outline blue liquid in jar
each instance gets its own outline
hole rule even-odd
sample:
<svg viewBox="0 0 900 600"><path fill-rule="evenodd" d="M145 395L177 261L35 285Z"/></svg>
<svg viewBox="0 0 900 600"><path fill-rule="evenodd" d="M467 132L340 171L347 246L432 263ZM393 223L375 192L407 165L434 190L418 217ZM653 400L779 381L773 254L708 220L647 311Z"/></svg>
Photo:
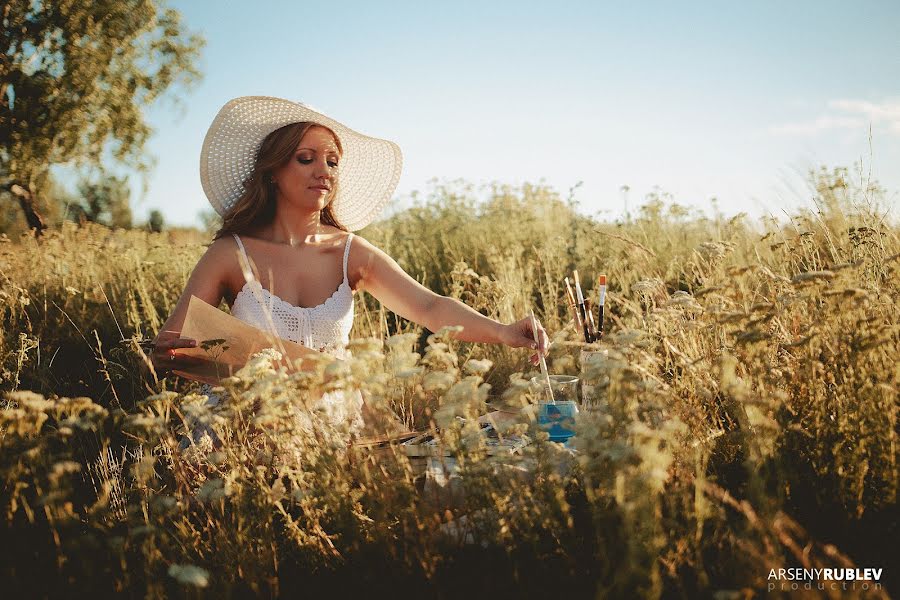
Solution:
<svg viewBox="0 0 900 600"><path fill-rule="evenodd" d="M572 401L557 401L556 403L542 402L538 404L538 426L549 433L550 441L559 442L565 442L575 434L575 417L579 412L576 402Z"/></svg>

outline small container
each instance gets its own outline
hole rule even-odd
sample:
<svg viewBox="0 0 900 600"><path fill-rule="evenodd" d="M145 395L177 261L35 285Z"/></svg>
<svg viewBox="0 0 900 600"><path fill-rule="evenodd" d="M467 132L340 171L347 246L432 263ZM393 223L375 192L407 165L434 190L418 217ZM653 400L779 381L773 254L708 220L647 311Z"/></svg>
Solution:
<svg viewBox="0 0 900 600"><path fill-rule="evenodd" d="M590 380L585 377L588 366L594 361L608 359L608 348L596 343L584 345L581 349L580 358L581 379L582 383L581 398L582 409L589 412L594 411L606 411L608 404L605 394L605 386L598 383L608 383L608 376L604 376L599 382L596 377Z"/></svg>
<svg viewBox="0 0 900 600"><path fill-rule="evenodd" d="M578 406L575 401L559 401L555 402L542 402L538 403L537 418L538 426L549 433L549 440L555 442L565 442L575 435L575 419L579 412Z"/></svg>
<svg viewBox="0 0 900 600"><path fill-rule="evenodd" d="M543 376L533 377L530 381L537 403L536 415L538 426L549 433L551 442L565 442L575 434L575 419L579 412L578 401L578 377L566 375L550 375L550 386L553 392L554 401L550 403L550 397L547 391L547 379Z"/></svg>
<svg viewBox="0 0 900 600"><path fill-rule="evenodd" d="M577 376L565 375L549 375L550 383L553 395L552 399L558 401L578 401L578 387L579 379ZM550 396L547 392L547 379L542 375L531 378L530 383L535 397L538 402L551 400Z"/></svg>

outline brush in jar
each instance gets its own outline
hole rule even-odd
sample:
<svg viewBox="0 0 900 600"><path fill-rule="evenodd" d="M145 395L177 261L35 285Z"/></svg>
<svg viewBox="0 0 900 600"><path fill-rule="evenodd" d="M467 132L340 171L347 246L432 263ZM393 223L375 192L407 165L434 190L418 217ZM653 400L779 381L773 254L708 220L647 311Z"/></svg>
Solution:
<svg viewBox="0 0 900 600"><path fill-rule="evenodd" d="M579 276L577 270L574 270L573 275L574 275L575 289L577 299L578 309L581 316L584 336L586 344L592 342L593 336L587 318L584 302L584 297L580 282Z"/></svg>

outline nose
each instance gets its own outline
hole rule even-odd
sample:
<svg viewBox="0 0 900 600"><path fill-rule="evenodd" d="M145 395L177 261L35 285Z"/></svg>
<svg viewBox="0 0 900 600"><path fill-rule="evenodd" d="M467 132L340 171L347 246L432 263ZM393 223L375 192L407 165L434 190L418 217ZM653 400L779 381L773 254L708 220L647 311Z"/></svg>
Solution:
<svg viewBox="0 0 900 600"><path fill-rule="evenodd" d="M316 169L314 175L316 179L324 181L331 179L333 175L331 171L331 167L327 164L327 160L316 161Z"/></svg>

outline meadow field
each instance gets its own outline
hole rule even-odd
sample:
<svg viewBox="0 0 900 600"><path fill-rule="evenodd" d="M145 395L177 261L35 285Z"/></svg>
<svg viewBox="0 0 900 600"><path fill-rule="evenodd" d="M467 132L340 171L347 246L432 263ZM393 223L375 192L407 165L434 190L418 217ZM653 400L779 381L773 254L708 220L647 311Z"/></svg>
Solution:
<svg viewBox="0 0 900 600"><path fill-rule="evenodd" d="M510 428L534 439L518 456L490 456L470 417L498 407L517 408L532 401L527 351L452 341L445 331L430 334L388 312L366 294L357 296L351 362L323 364L313 373L285 374L264 354L224 384L230 399L212 411L194 383L153 374L144 352L171 311L210 234L184 230L156 233L68 223L42 237L0 238L0 480L1 583L6 597L105 596L116 592L136 597L230 597L317 594L364 597L549 596L614 598L889 597L900 585L896 565L900 360L900 226L884 216L884 193L843 168L811 173L811 207L764 220L704 214L652 197L629 218L604 223L577 214L571 201L541 186L496 187L482 203L464 182L438 185L415 206L360 232L425 285L508 323L534 310L552 337L550 372L580 374L608 404L607 410L580 416L574 453L550 442L526 420ZM419 430L436 423L458 467L447 485L426 487L418 470L401 452L353 449L309 407L317 389L360 387L376 410L389 408ZM606 357L581 366L579 338L566 307L564 278L577 268L585 281L607 274ZM853 588L795 590L769 578L772 568L883 568L879 581L855 582ZM180 444L183 424L202 421L217 433L222 444ZM317 425L311 432L296 425L298 410Z"/></svg>

